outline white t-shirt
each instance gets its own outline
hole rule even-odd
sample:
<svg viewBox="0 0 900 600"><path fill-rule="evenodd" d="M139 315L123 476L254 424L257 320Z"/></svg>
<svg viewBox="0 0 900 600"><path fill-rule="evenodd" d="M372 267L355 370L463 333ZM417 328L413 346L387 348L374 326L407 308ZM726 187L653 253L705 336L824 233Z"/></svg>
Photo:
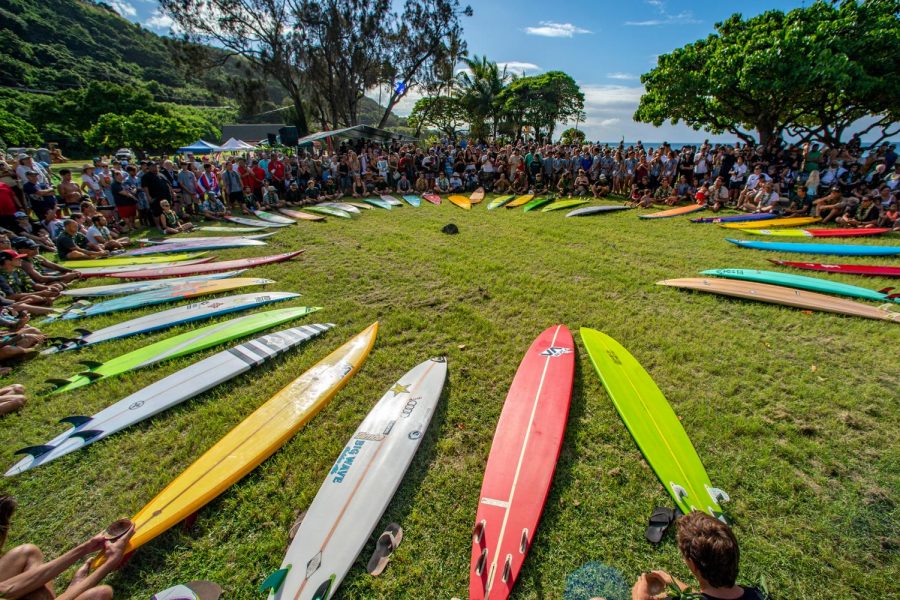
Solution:
<svg viewBox="0 0 900 600"><path fill-rule="evenodd" d="M107 239L111 239L108 228L105 227L101 228L95 225L92 225L85 234L90 243L92 243L101 246L105 243Z"/></svg>
<svg viewBox="0 0 900 600"><path fill-rule="evenodd" d="M743 181L745 175L748 169L746 164L742 163L735 163L732 168L733 174L730 179L730 181L735 182L739 182Z"/></svg>

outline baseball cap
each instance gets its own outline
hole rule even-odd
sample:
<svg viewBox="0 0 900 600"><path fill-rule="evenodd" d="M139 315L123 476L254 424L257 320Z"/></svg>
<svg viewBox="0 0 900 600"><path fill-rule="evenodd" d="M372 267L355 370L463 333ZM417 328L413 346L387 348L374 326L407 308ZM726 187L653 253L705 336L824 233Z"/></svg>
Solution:
<svg viewBox="0 0 900 600"><path fill-rule="evenodd" d="M14 249L37 249L39 246L33 241L29 239L24 237L19 236L11 239L10 242Z"/></svg>
<svg viewBox="0 0 900 600"><path fill-rule="evenodd" d="M25 172L26 176L34 175L36 176L40 174L36 171L30 169Z"/></svg>
<svg viewBox="0 0 900 600"><path fill-rule="evenodd" d="M27 255L16 252L13 250L3 250L0 254L0 262L5 262L6 260L10 260L18 258L23 258L27 256Z"/></svg>
<svg viewBox="0 0 900 600"><path fill-rule="evenodd" d="M14 218L17 219L27 218L27 214L22 211L18 211L14 213Z"/></svg>

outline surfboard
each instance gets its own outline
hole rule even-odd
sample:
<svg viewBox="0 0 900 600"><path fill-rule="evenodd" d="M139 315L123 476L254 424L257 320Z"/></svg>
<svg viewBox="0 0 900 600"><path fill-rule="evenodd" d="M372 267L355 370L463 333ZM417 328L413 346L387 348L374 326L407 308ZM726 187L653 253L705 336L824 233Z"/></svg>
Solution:
<svg viewBox="0 0 900 600"><path fill-rule="evenodd" d="M470 203L473 205L477 204L483 201L485 197L485 191L483 187L478 187L469 197Z"/></svg>
<svg viewBox="0 0 900 600"><path fill-rule="evenodd" d="M869 276L892 277L900 277L900 267L895 267L876 265L829 264L784 261L769 259L773 263L794 268L826 272L852 274Z"/></svg>
<svg viewBox="0 0 900 600"><path fill-rule="evenodd" d="M150 600L217 600L221 596L223 592L222 588L213 582L205 581L193 581L186 584L180 584L157 593L152 596Z"/></svg>
<svg viewBox="0 0 900 600"><path fill-rule="evenodd" d="M679 509L686 514L695 510L723 519L720 502L729 500L728 495L713 486L702 462L677 415L650 375L630 353L614 339L600 331L582 327L580 334L591 361L622 420L648 463Z"/></svg>
<svg viewBox="0 0 900 600"><path fill-rule="evenodd" d="M304 250L286 253L252 258L247 258L204 264L181 266L177 264L163 268L106 274L103 276L131 279L158 279L182 276L222 272L237 269L244 269L287 261L299 256Z"/></svg>
<svg viewBox="0 0 900 600"><path fill-rule="evenodd" d="M639 215L639 219L654 219L669 218L689 214L703 210L707 207L703 205L693 204L692 205L682 206L655 213L643 215Z"/></svg>
<svg viewBox="0 0 900 600"><path fill-rule="evenodd" d="M703 275L778 285L817 292L884 302L900 302L900 294L892 294L893 288L886 288L882 290L873 290L853 285L833 281L826 279L762 270L732 269L714 269L702 271Z"/></svg>
<svg viewBox="0 0 900 600"><path fill-rule="evenodd" d="M524 195L516 198L506 203L505 206L507 208L514 208L525 205L533 199L534 199L534 195Z"/></svg>
<svg viewBox="0 0 900 600"><path fill-rule="evenodd" d="M134 293L138 293L196 282L229 278L242 274L245 270L238 270L228 272L177 278L143 281L62 290L61 294L76 297L85 298L124 295Z"/></svg>
<svg viewBox="0 0 900 600"><path fill-rule="evenodd" d="M267 229L264 227L258 227L254 226L248 227L220 226L201 226L193 229L192 231L219 232L232 233L244 233L261 232Z"/></svg>
<svg viewBox="0 0 900 600"><path fill-rule="evenodd" d="M203 258L181 261L169 261L157 263L141 265L129 265L102 267L82 267L75 270L85 277L116 276L121 273L125 273L130 274L144 272L152 272L171 267L183 267L201 265L215 260L215 257L203 257Z"/></svg>
<svg viewBox="0 0 900 600"><path fill-rule="evenodd" d="M372 206L388 210L392 210L392 205L388 202L381 199L371 198L363 198L362 201Z"/></svg>
<svg viewBox="0 0 900 600"><path fill-rule="evenodd" d="M819 222L821 219L817 217L791 217L787 218L778 218L766 220L764 228L769 229L781 227L793 227L806 225ZM731 229L759 229L758 225L752 221L746 222L725 222L719 223L720 227Z"/></svg>
<svg viewBox="0 0 900 600"><path fill-rule="evenodd" d="M249 247L259 247L268 245L263 241L244 238L236 238L228 240L216 240L206 241L194 240L187 242L178 242L163 244L156 244L141 248L128 251L125 256L137 257L155 254L163 254L179 252L202 250L212 250Z"/></svg>
<svg viewBox="0 0 900 600"><path fill-rule="evenodd" d="M520 364L505 401L495 432L482 483L472 540L469 595L471 600L507 598L511 592L532 542L552 480L563 438L571 399L574 371L574 342L568 329L562 325L556 325L542 332L531 345Z"/></svg>
<svg viewBox="0 0 900 600"><path fill-rule="evenodd" d="M487 205L487 210L493 210L503 206L507 203L511 201L516 196L510 195L500 196L491 201Z"/></svg>
<svg viewBox="0 0 900 600"><path fill-rule="evenodd" d="M296 223L296 220L289 218L285 216L262 210L254 210L253 212L259 219L268 222L285 225L291 225Z"/></svg>
<svg viewBox="0 0 900 600"><path fill-rule="evenodd" d="M265 581L259 591L269 591L271 600L325 599L333 595L356 560L400 484L424 436L439 400L447 376L447 363L445 358L432 358L418 365L401 377L382 397L361 423L338 457L310 506L283 560L281 567Z"/></svg>
<svg viewBox="0 0 900 600"><path fill-rule="evenodd" d="M537 197L539 198L534 198L523 206L523 212L529 212L534 210L554 201L554 197Z"/></svg>
<svg viewBox="0 0 900 600"><path fill-rule="evenodd" d="M691 219L691 222L696 223L719 223L742 222L746 222L775 219L778 215L771 213L748 213L750 214L726 215Z"/></svg>
<svg viewBox="0 0 900 600"><path fill-rule="evenodd" d="M278 211L289 217L295 219L313 221L324 221L326 216L312 214L296 210L285 208L279 208Z"/></svg>
<svg viewBox="0 0 900 600"><path fill-rule="evenodd" d="M441 205L441 198L439 195L432 193L423 194L423 198L429 202L436 205Z"/></svg>
<svg viewBox="0 0 900 600"><path fill-rule="evenodd" d="M467 210L471 209L471 201L467 197L460 195L448 195L448 200L455 205L463 209Z"/></svg>
<svg viewBox="0 0 900 600"><path fill-rule="evenodd" d="M259 278L229 278L227 279L195 282L169 288L165 288L118 297L86 306L74 305L58 317L48 317L47 321L60 320L73 320L106 314L119 311L147 307L246 287L272 284L275 280Z"/></svg>
<svg viewBox="0 0 900 600"><path fill-rule="evenodd" d="M416 195L403 195L402 197L404 201L406 201L410 206L415 207L420 207L421 203L421 198Z"/></svg>
<svg viewBox="0 0 900 600"><path fill-rule="evenodd" d="M306 211L334 217L349 219L352 218L350 213L331 206L316 205L304 207Z"/></svg>
<svg viewBox="0 0 900 600"><path fill-rule="evenodd" d="M357 214L361 214L361 210L352 204L344 202L325 202L318 205L336 208L344 211L352 215Z"/></svg>
<svg viewBox="0 0 900 600"><path fill-rule="evenodd" d="M828 237L842 238L853 237L862 237L878 235L885 233L890 232L890 228L862 228L810 229L791 229L743 229L742 232L757 235L785 237L803 237L807 238Z"/></svg>
<svg viewBox="0 0 900 600"><path fill-rule="evenodd" d="M226 216L224 220L237 224L257 228L269 228L286 227L289 225L279 223L246 217L232 216Z"/></svg>
<svg viewBox="0 0 900 600"><path fill-rule="evenodd" d="M630 210L631 207L620 205L604 205L600 206L592 206L580 208L572 211L566 214L566 217L573 217L592 216L626 210Z"/></svg>
<svg viewBox="0 0 900 600"><path fill-rule="evenodd" d="M768 284L735 280L708 278L685 278L660 281L656 284L684 289L688 289L805 309L900 323L900 313L887 310L853 301L808 291Z"/></svg>
<svg viewBox="0 0 900 600"><path fill-rule="evenodd" d="M113 267L147 265L171 262L178 262L201 258L207 255L206 251L193 253L176 254L168 256L136 257L121 256L101 259L93 259L66 261L61 261L57 263L61 266L72 269L92 267L105 267L103 266Z"/></svg>
<svg viewBox="0 0 900 600"><path fill-rule="evenodd" d="M364 202L347 200L343 203L365 210L373 210L374 207Z"/></svg>
<svg viewBox="0 0 900 600"><path fill-rule="evenodd" d="M394 207L399 206L403 206L403 203L401 201L390 195L381 195L380 198L383 202L385 202Z"/></svg>
<svg viewBox="0 0 900 600"><path fill-rule="evenodd" d="M546 206L542 210L542 212L547 212L565 209L580 206L589 202L587 199L570 199L566 200L558 200Z"/></svg>
<svg viewBox="0 0 900 600"><path fill-rule="evenodd" d="M262 240L267 239L277 234L279 232L265 232L267 233L236 236L195 236L173 237L162 237L140 238L136 241L144 244L191 243L205 243L215 241L228 241L241 239L258 240Z"/></svg>
<svg viewBox="0 0 900 600"><path fill-rule="evenodd" d="M6 476L12 476L47 463L91 444L160 413L259 366L270 359L283 354L335 326L327 323L303 326L265 335L230 348L193 364L151 384L101 410L92 416L71 416L63 418L60 422L70 424L71 428L42 445L25 448L16 452L26 456L6 472Z"/></svg>
<svg viewBox="0 0 900 600"><path fill-rule="evenodd" d="M79 349L92 345L133 335L151 332L186 323L193 322L299 297L301 294L284 292L257 292L201 301L133 319L94 331L76 329L77 337L55 337L48 340L48 347L40 353L47 355L70 350Z"/></svg>
<svg viewBox="0 0 900 600"><path fill-rule="evenodd" d="M132 518L136 530L126 550L131 552L150 541L204 506L274 453L325 406L361 367L375 342L378 324L375 323L337 349L277 393L217 442L174 480Z"/></svg>
<svg viewBox="0 0 900 600"><path fill-rule="evenodd" d="M842 256L891 256L900 254L900 246L853 245L839 244L829 244L770 242L739 240L726 238L726 240L741 247L760 250L796 253L816 254Z"/></svg>
<svg viewBox="0 0 900 600"><path fill-rule="evenodd" d="M89 369L64 380L52 380L47 382L57 386L53 393L69 391L88 385L94 382L158 363L162 361L183 356L240 338L285 323L321 309L318 307L294 307L256 313L213 324L165 339L119 356L102 363L82 362Z"/></svg>

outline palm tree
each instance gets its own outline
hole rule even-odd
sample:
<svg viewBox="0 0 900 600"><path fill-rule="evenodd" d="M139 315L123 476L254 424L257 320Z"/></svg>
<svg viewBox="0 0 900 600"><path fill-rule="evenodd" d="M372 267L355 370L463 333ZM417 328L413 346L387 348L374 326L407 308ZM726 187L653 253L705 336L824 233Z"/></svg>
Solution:
<svg viewBox="0 0 900 600"><path fill-rule="evenodd" d="M486 137L488 120L490 120L492 137L496 137L499 118L501 111L496 99L510 79L506 68L500 69L496 63L488 61L487 57L474 55L471 59L463 59L466 69L458 74L460 102L470 115L472 121L470 130L474 137Z"/></svg>

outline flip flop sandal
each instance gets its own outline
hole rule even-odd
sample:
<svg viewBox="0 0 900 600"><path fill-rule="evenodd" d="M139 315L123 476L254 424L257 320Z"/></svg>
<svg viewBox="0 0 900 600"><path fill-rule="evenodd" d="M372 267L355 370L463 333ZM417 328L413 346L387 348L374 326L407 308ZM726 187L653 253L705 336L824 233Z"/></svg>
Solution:
<svg viewBox="0 0 900 600"><path fill-rule="evenodd" d="M289 543L292 542L298 531L308 511L302 511L298 513L298 514L289 532Z"/></svg>
<svg viewBox="0 0 900 600"><path fill-rule="evenodd" d="M193 581L186 584L178 585L158 593L153 596L151 600L217 600L221 596L223 592L222 588L215 583L208 581Z"/></svg>
<svg viewBox="0 0 900 600"><path fill-rule="evenodd" d="M392 554L399 545L403 538L403 530L397 523L390 523L378 539L375 550L367 566L367 571L374 576L379 576L387 566Z"/></svg>
<svg viewBox="0 0 900 600"><path fill-rule="evenodd" d="M667 530L676 517L674 509L666 507L655 507L650 517L648 526L645 535L646 539L653 544L659 544L664 536Z"/></svg>

